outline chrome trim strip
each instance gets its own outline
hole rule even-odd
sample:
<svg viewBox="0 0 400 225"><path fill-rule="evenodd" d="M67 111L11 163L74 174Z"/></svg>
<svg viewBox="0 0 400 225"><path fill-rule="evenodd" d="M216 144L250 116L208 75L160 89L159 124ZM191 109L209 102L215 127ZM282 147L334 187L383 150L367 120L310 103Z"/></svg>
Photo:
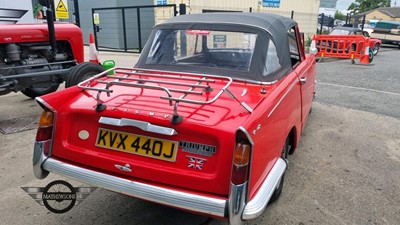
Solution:
<svg viewBox="0 0 400 225"><path fill-rule="evenodd" d="M239 185L235 185L231 183L229 200L228 205L229 203L229 221L230 225L239 225L243 224L243 222L241 216L245 207L247 191L247 181L246 183Z"/></svg>
<svg viewBox="0 0 400 225"><path fill-rule="evenodd" d="M271 111L268 115L268 117L270 117L279 105L280 105L283 100L291 90L294 86L295 84L299 82L299 81L296 77L295 83L294 81L286 92L281 98Z"/></svg>
<svg viewBox="0 0 400 225"><path fill-rule="evenodd" d="M229 223L232 225L241 225L245 223L242 219L242 215L247 201L248 191L248 182L239 185L235 185L231 183L228 203L229 215ZM254 143L252 139L250 134L248 132L244 127L241 126L237 129L244 133L252 146L254 146ZM251 174L251 171L248 173Z"/></svg>
<svg viewBox="0 0 400 225"><path fill-rule="evenodd" d="M243 220L247 220L256 218L263 212L269 201L286 169L287 165L285 161L281 158L279 158L258 191L254 198L250 201L249 201L245 207L242 217Z"/></svg>
<svg viewBox="0 0 400 225"><path fill-rule="evenodd" d="M241 126L237 129L243 132L246 136L250 143L252 147L252 151L254 148L254 141L252 139L250 133L243 127ZM249 177L251 177L252 172L252 168L251 164L250 164L249 169ZM253 162L253 155L251 152L250 158L251 156L250 161L251 162L249 163ZM246 199L248 196L248 194L246 189ZM233 158L232 160L234 160Z"/></svg>
<svg viewBox="0 0 400 225"><path fill-rule="evenodd" d="M46 102L40 97L36 97L35 99L38 104L45 107L50 110L50 111L55 112L55 109Z"/></svg>
<svg viewBox="0 0 400 225"><path fill-rule="evenodd" d="M273 85L279 81L277 80L276 80L269 82L256 81L252 80L237 78L233 77L231 78L235 81L246 82L252 84L267 85Z"/></svg>
<svg viewBox="0 0 400 225"><path fill-rule="evenodd" d="M44 150L46 146L46 144L48 148L51 143L51 141L49 140L47 141L39 142L35 142L33 156L33 162L32 160L33 166L33 170L35 177L39 179L43 179L47 177L49 173L49 172L42 169L42 164L46 161L47 157L44 154Z"/></svg>
<svg viewBox="0 0 400 225"><path fill-rule="evenodd" d="M164 135L173 136L178 134L175 129L156 125L150 124L152 123L137 120L127 119L123 118L119 119L107 117L100 117L99 122L99 123L108 125L119 126L119 127L126 126L130 126L138 128L144 131L160 134Z"/></svg>
<svg viewBox="0 0 400 225"><path fill-rule="evenodd" d="M53 123L53 130L51 138L49 141L50 141L48 145L49 145L48 154L46 155L51 156L52 154L52 149L53 143L52 143L54 139L54 132L56 129L57 113L55 109L40 97L36 97L35 99L40 106L46 111L49 110L54 114ZM36 144L35 145L36 147Z"/></svg>
<svg viewBox="0 0 400 225"><path fill-rule="evenodd" d="M42 166L45 170L59 174L81 182L90 185L107 189L119 193L158 203L182 209L224 218L227 205L227 199L222 199L202 196L169 189L133 181L110 175L94 171L68 164L52 158L48 158Z"/></svg>
<svg viewBox="0 0 400 225"><path fill-rule="evenodd" d="M254 146L254 141L252 139L250 133L243 127L241 126L237 129L240 130L245 134L249 141L252 146Z"/></svg>
<svg viewBox="0 0 400 225"><path fill-rule="evenodd" d="M253 111L253 110L248 104L244 102L239 102L241 101L237 98L236 97L234 94L227 89L225 90L230 97L233 98L240 104L250 113L254 112Z"/></svg>
<svg viewBox="0 0 400 225"><path fill-rule="evenodd" d="M248 112L252 113L253 111L253 110L246 102L242 102L240 103Z"/></svg>

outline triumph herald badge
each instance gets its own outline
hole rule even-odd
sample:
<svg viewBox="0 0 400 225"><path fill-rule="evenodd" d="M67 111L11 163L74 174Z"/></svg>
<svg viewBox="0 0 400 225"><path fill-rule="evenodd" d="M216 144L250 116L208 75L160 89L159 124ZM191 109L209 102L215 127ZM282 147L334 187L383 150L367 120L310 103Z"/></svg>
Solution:
<svg viewBox="0 0 400 225"><path fill-rule="evenodd" d="M191 153L205 156L209 156L209 157L216 153L216 146L209 145L192 142L184 141L180 141L179 143L179 147L181 148L183 152Z"/></svg>

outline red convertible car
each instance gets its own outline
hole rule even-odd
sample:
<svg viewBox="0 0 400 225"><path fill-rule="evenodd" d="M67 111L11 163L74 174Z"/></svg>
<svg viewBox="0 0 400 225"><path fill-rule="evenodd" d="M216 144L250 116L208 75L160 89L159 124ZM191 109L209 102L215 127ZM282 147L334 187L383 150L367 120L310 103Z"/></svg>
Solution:
<svg viewBox="0 0 400 225"><path fill-rule="evenodd" d="M368 32L357 28L347 27L335 27L330 33L330 35L362 35L366 37L368 37L370 36ZM373 54L376 55L378 54L381 44L382 46L382 41L379 39L370 38L369 41L369 45L370 49L372 49ZM357 49L352 49L355 50L357 51L355 52L361 52L364 48L364 46L362 45L358 45Z"/></svg>
<svg viewBox="0 0 400 225"><path fill-rule="evenodd" d="M302 37L296 22L288 18L270 14L246 13L215 13L178 16L155 27L137 63L134 68L113 68L114 75L108 75L108 70L75 86L35 99L44 110L40 121L34 149L33 162L34 174L41 180L51 172L94 186L191 212L227 220L234 225L241 224L260 215L269 203L277 200L281 193L289 154L294 153L309 115L315 94L316 72L314 55L305 55Z"/></svg>

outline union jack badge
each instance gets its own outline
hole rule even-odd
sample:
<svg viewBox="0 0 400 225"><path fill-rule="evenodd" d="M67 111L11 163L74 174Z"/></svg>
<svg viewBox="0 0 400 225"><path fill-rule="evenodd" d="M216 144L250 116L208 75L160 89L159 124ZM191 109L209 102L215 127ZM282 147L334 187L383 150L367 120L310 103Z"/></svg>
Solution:
<svg viewBox="0 0 400 225"><path fill-rule="evenodd" d="M203 169L203 165L206 160L206 159L199 158L190 156L186 156L188 157L188 168L191 168L201 170Z"/></svg>

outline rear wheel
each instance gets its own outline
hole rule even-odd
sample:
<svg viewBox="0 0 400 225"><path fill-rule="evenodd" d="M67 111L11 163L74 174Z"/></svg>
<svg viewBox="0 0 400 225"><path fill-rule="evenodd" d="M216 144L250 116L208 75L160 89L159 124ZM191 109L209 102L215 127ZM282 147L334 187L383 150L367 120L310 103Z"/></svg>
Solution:
<svg viewBox="0 0 400 225"><path fill-rule="evenodd" d="M281 194L283 189L284 177L285 174L283 174L281 178L278 182L278 185L277 185L275 190L273 194L270 199L269 203L267 204L270 204L274 202L279 198ZM281 156L282 160L283 158L286 162L290 148L289 141L289 137L287 137L287 138L284 145L282 151Z"/></svg>
<svg viewBox="0 0 400 225"><path fill-rule="evenodd" d="M369 54L370 64L373 60L374 58L374 53L372 49L370 47L369 49Z"/></svg>
<svg viewBox="0 0 400 225"><path fill-rule="evenodd" d="M98 64L90 62L86 62L79 64L73 68L72 68L67 77L65 85L66 88L76 85L83 81L88 79L104 71L104 68Z"/></svg>
<svg viewBox="0 0 400 225"><path fill-rule="evenodd" d="M31 98L33 98L50 93L54 92L59 88L59 84L54 84L49 87L41 88L43 87L33 87L27 88L21 91L23 94Z"/></svg>

